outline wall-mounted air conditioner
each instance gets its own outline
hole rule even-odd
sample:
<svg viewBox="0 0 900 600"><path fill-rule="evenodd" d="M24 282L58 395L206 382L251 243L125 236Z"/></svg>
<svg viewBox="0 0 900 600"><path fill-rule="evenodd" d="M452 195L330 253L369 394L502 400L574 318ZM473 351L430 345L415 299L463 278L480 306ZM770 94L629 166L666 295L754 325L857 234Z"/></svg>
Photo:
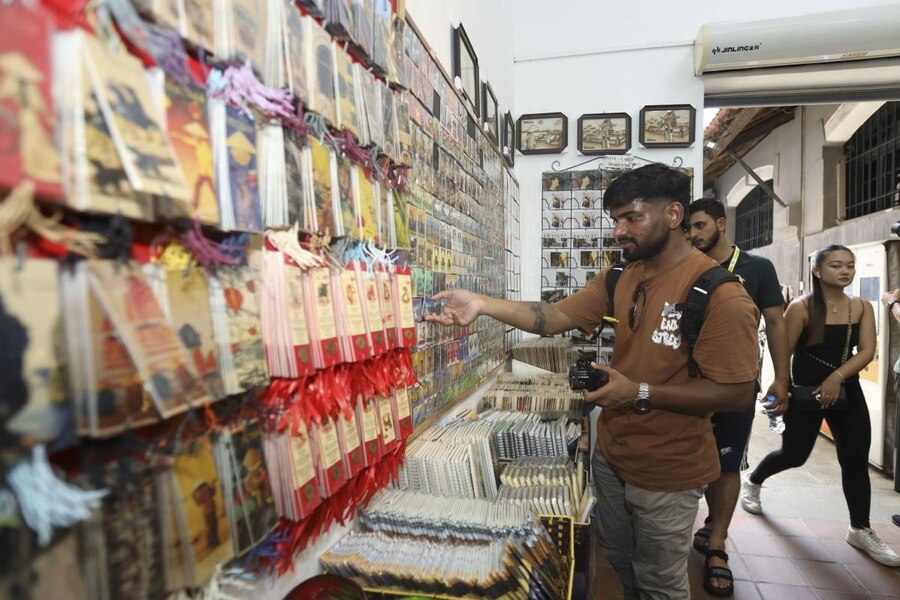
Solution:
<svg viewBox="0 0 900 600"><path fill-rule="evenodd" d="M700 75L741 70L802 65L816 65L846 61L866 61L900 56L900 2L885 5L826 12L808 15L760 20L706 24L701 29L695 42L695 74Z"/></svg>

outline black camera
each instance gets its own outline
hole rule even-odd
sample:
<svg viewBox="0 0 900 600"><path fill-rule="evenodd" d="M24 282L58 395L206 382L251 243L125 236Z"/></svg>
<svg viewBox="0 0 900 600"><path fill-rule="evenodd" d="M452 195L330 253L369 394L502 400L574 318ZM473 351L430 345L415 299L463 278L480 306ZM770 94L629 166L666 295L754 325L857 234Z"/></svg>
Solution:
<svg viewBox="0 0 900 600"><path fill-rule="evenodd" d="M891 227L891 232L896 236L900 237L900 221L896 221Z"/></svg>
<svg viewBox="0 0 900 600"><path fill-rule="evenodd" d="M594 391L608 383L609 377L607 372L593 368L590 359L586 358L579 358L574 365L569 367L568 377L570 388L574 391L586 390L590 392Z"/></svg>

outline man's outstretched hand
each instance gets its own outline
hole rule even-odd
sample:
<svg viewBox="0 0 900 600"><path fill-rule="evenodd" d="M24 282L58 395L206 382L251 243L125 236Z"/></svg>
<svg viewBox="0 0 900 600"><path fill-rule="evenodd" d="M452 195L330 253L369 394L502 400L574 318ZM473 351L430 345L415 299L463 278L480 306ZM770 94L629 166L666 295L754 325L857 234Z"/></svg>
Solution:
<svg viewBox="0 0 900 600"><path fill-rule="evenodd" d="M473 322L481 313L483 306L483 297L479 295L466 290L458 289L454 290L446 290L434 295L433 300L439 301L443 299L446 303L441 314L424 316L425 320L432 321L446 327L453 326L466 326Z"/></svg>

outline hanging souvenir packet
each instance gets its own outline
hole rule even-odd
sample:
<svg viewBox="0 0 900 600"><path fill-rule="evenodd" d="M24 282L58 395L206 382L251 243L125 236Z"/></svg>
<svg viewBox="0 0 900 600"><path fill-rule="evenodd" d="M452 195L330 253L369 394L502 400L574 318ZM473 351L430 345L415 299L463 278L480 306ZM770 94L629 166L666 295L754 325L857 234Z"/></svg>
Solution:
<svg viewBox="0 0 900 600"><path fill-rule="evenodd" d="M410 114L408 99L405 94L398 94L395 101L397 118L397 164L408 167L412 165L412 138Z"/></svg>
<svg viewBox="0 0 900 600"><path fill-rule="evenodd" d="M315 209L315 222L317 227L314 231L324 235L336 236L337 232L335 216L337 214L334 209L337 192L336 173L332 171L332 163L336 161L333 150L315 138L309 138L312 173L312 179L313 201Z"/></svg>
<svg viewBox="0 0 900 600"><path fill-rule="evenodd" d="M308 84L310 89L307 108L323 117L328 125L336 127L338 123L337 114L337 99L335 87L335 59L330 35L312 19L305 19L304 24L305 30L303 40L310 48L305 54L307 61Z"/></svg>
<svg viewBox="0 0 900 600"><path fill-rule="evenodd" d="M388 188L389 199L389 203L392 209L392 213L394 226L394 235L392 247L398 249L408 249L411 247L410 240L410 232L409 214L406 195L401 191Z"/></svg>
<svg viewBox="0 0 900 600"><path fill-rule="evenodd" d="M222 483L232 540L236 555L241 555L264 539L277 522L277 517L270 479L270 473L266 460L260 428L256 421L248 421L224 430L215 443L214 448L219 479Z"/></svg>
<svg viewBox="0 0 900 600"><path fill-rule="evenodd" d="M393 411L391 399L390 395L377 394L374 399L375 408L378 419L383 441L385 454L391 452L398 446L400 441L399 430Z"/></svg>
<svg viewBox="0 0 900 600"><path fill-rule="evenodd" d="M369 143L378 148L384 148L384 132L381 96L377 81L374 75L360 65L356 65L357 89L362 101L357 106L362 106L365 117L365 129L367 134L365 142L360 139L361 143Z"/></svg>
<svg viewBox="0 0 900 600"><path fill-rule="evenodd" d="M362 290L366 331L368 332L373 353L377 355L386 352L388 348L388 343L384 329L384 318L381 308L380 296L381 290L374 268L366 268L365 264L354 260L353 267L357 281L358 288Z"/></svg>
<svg viewBox="0 0 900 600"><path fill-rule="evenodd" d="M178 520L179 514L174 504L175 496L174 486L168 470L163 470L158 477L160 522L163 551L163 558L165 587L167 592L176 592L184 588L190 575L188 562L191 558L189 542L182 532L186 530L186 522Z"/></svg>
<svg viewBox="0 0 900 600"><path fill-rule="evenodd" d="M269 121L262 126L259 148L260 200L262 223L267 227L282 227L290 224L288 216L288 187L285 155L286 151L285 136L281 124L275 121Z"/></svg>
<svg viewBox="0 0 900 600"><path fill-rule="evenodd" d="M307 322L311 338L313 363L317 369L324 369L337 364L342 360L338 339L338 334L333 299L333 289L330 272L327 267L314 267L303 272L303 276Z"/></svg>
<svg viewBox="0 0 900 600"><path fill-rule="evenodd" d="M382 121L384 136L384 140L382 148L384 154L396 163L399 159L399 145L398 138L399 136L394 92L387 85L377 82L375 87L379 90L381 97Z"/></svg>
<svg viewBox="0 0 900 600"><path fill-rule="evenodd" d="M208 390L199 378L194 366L165 317L141 271L134 266L126 266L118 273L114 261L86 261L89 280L92 289L128 351L144 385L161 417L165 419L193 407L200 407L211 401Z"/></svg>
<svg viewBox="0 0 900 600"><path fill-rule="evenodd" d="M190 202L190 197L180 165L176 162L174 153L161 125L161 116L154 106L141 61L125 53L114 55L107 52L96 38L85 36L82 59L95 96L121 160L131 186L136 192L166 197L183 202Z"/></svg>
<svg viewBox="0 0 900 600"><path fill-rule="evenodd" d="M61 166L67 204L76 210L120 214L126 217L144 220L153 220L152 205L148 197L136 194L132 188L117 147L112 137L108 123L83 64L84 48L88 34L79 29L53 35L53 96L58 112L59 144L61 151Z"/></svg>
<svg viewBox="0 0 900 600"><path fill-rule="evenodd" d="M385 333L387 349L391 349L403 347L402 338L398 335L397 326L398 319L395 312L393 283L390 267L380 264L378 264L375 270L375 276L378 290L380 290L379 298L380 308Z"/></svg>
<svg viewBox="0 0 900 600"><path fill-rule="evenodd" d="M411 414L411 408L408 391L406 385L397 385L394 389L391 397L392 405L392 411L395 418L395 427L401 439L407 439L413 430Z"/></svg>
<svg viewBox="0 0 900 600"><path fill-rule="evenodd" d="M371 58L373 54L374 4L372 0L352 0L352 17L353 27L352 36L355 42L360 48L367 59Z"/></svg>
<svg viewBox="0 0 900 600"><path fill-rule="evenodd" d="M331 46L335 56L334 83L337 100L337 128L349 131L358 141L360 137L360 115L362 111L358 110L356 102L357 96L355 87L354 64L349 54L336 43Z"/></svg>
<svg viewBox="0 0 900 600"><path fill-rule="evenodd" d="M375 193L375 188L362 169L355 167L353 171L356 221L356 233L355 238L362 241L373 242L378 238L377 207Z"/></svg>
<svg viewBox="0 0 900 600"><path fill-rule="evenodd" d="M390 205L390 194L388 188L383 181L378 181L374 183L376 203L376 213L378 228L375 243L378 247L394 247L391 243L391 232L393 228L394 220L391 206Z"/></svg>
<svg viewBox="0 0 900 600"><path fill-rule="evenodd" d="M0 130L0 188L12 189L25 177L34 180L38 197L57 199L63 194L60 160L54 140L56 114L51 94L52 73L51 68L51 34L53 25L48 14L36 6L30 7L23 4L14 3L3 5L3 18L0 22L0 105L7 123Z"/></svg>
<svg viewBox="0 0 900 600"><path fill-rule="evenodd" d="M164 252L159 263L143 265L144 274L170 325L190 357L194 368L208 389L213 399L221 399L225 395L221 376L219 371L218 350L215 340L213 323L210 311L209 294L206 271L198 266L183 265L170 259L171 253ZM181 245L173 243L169 247Z"/></svg>
<svg viewBox="0 0 900 600"><path fill-rule="evenodd" d="M62 336L63 318L56 260L38 259L27 259L21 262L14 258L0 258L0 344L6 357L2 368L3 390L0 408L4 430L15 439L19 438L39 443L51 442L63 434L71 435L73 423L72 405L68 402L65 375L66 364L55 350Z"/></svg>
<svg viewBox="0 0 900 600"><path fill-rule="evenodd" d="M227 171L216 170L218 175L227 175L224 180L217 180L217 186L220 196L220 209L224 215L229 208L234 217L233 228L238 230L261 231L263 227L261 215L259 192L257 149L257 134L255 122L247 115L235 108L225 105L224 129L217 132L224 135L221 142L214 139L214 144L224 143L227 160ZM223 218L222 228L229 229Z"/></svg>
<svg viewBox="0 0 900 600"><path fill-rule="evenodd" d="M411 272L409 266L397 266L390 270L392 281L392 290L394 305L395 325L397 329L397 335L403 347L410 348L416 346L416 337L415 322L412 298L412 289Z"/></svg>
<svg viewBox="0 0 900 600"><path fill-rule="evenodd" d="M363 461L363 451L355 411L351 410L347 412L340 412L336 417L337 428L344 466L348 479L354 477L361 471L364 466Z"/></svg>
<svg viewBox="0 0 900 600"><path fill-rule="evenodd" d="M390 68L391 54L391 19L392 13L390 0L374 0L373 25L373 34L372 39L373 47L371 55L371 61L375 68L380 74L384 75L388 73Z"/></svg>
<svg viewBox="0 0 900 600"><path fill-rule="evenodd" d="M229 533L228 518L226 508L227 499L223 495L223 490L210 442L204 438L191 442L185 450L171 458L168 474L171 500L185 561L185 585L190 588L204 585L211 577L217 564L227 562L235 555L233 541ZM249 506L242 504L242 509Z"/></svg>
<svg viewBox="0 0 900 600"><path fill-rule="evenodd" d="M234 59L242 63L249 59L255 72L260 74L264 72L266 52L267 0L229 0L230 6L230 24L233 29L231 36L233 43L232 54L221 58Z"/></svg>
<svg viewBox="0 0 900 600"><path fill-rule="evenodd" d="M351 0L324 0L324 20L330 33L341 40L350 40L354 27Z"/></svg>
<svg viewBox="0 0 900 600"><path fill-rule="evenodd" d="M356 362L371 357L372 353L367 334L363 303L365 299L358 284L352 264L345 267L336 267L331 269L331 275L336 322L342 362Z"/></svg>
<svg viewBox="0 0 900 600"><path fill-rule="evenodd" d="M353 100L356 112L358 124L358 134L355 136L359 146L367 146L372 143L365 101L365 93L363 89L363 84L364 74L367 72L364 66L358 63L354 62L351 66L353 88L354 96Z"/></svg>
<svg viewBox="0 0 900 600"><path fill-rule="evenodd" d="M358 167L345 155L337 156L335 152L333 162L333 169L336 173L337 191L334 213L336 217L334 237L348 236L357 240L361 240L361 233L357 223L355 207L357 202L354 187L354 178L353 171Z"/></svg>
<svg viewBox="0 0 900 600"><path fill-rule="evenodd" d="M289 225L297 225L300 230L306 232L316 232L318 228L313 189L312 153L307 144L307 138L290 129L286 129L284 133L284 148L287 191L287 219Z"/></svg>
<svg viewBox="0 0 900 600"><path fill-rule="evenodd" d="M325 419L320 423L312 423L309 431L320 484L320 494L323 499L331 497L347 482L348 476L344 467L342 450L335 421L330 419Z"/></svg>
<svg viewBox="0 0 900 600"><path fill-rule="evenodd" d="M285 52L285 41L283 37L285 33L285 12L291 9L291 3L278 0L259 0L265 13L265 28L262 32L263 40L263 54L264 60L261 81L268 87L279 89L288 87L288 75L286 71L287 63Z"/></svg>
<svg viewBox="0 0 900 600"><path fill-rule="evenodd" d="M268 383L268 376L263 343L260 330L260 318L257 291L258 272L261 267L260 248L254 247L248 251L248 264L240 267L222 267L208 277L210 311L213 322L213 330L218 348L220 370L226 395L237 394Z"/></svg>
<svg viewBox="0 0 900 600"><path fill-rule="evenodd" d="M378 416L376 402L373 396L358 395L355 407L355 413L358 431L363 443L363 459L365 467L371 467L379 462L384 452L384 440Z"/></svg>
<svg viewBox="0 0 900 600"><path fill-rule="evenodd" d="M284 432L267 436L266 458L272 472L280 473L280 477L272 479L273 491L280 516L296 521L307 519L321 503L320 485L307 425L302 419L298 420Z"/></svg>
<svg viewBox="0 0 900 600"><path fill-rule="evenodd" d="M157 413L142 385L140 377L125 346L116 334L116 330L96 296L90 289L86 262L80 262L72 271L62 271L60 279L60 289L63 305L69 384L73 399L76 431L79 435L101 437L119 434L128 427L137 427L158 421Z"/></svg>
<svg viewBox="0 0 900 600"><path fill-rule="evenodd" d="M312 19L303 15L295 5L288 3L283 12L283 29L282 38L284 46L283 54L287 78L286 85L298 102L308 106L310 95L310 76L307 71L310 58L307 54L312 48L306 39L311 27L305 22Z"/></svg>
<svg viewBox="0 0 900 600"><path fill-rule="evenodd" d="M164 197L158 204L159 212L167 218L188 217L207 224L219 224L219 213L213 165L213 155L208 117L206 90L189 84L182 85L167 77L165 86L166 106L165 126L177 159L183 171L190 194L190 203L180 203Z"/></svg>

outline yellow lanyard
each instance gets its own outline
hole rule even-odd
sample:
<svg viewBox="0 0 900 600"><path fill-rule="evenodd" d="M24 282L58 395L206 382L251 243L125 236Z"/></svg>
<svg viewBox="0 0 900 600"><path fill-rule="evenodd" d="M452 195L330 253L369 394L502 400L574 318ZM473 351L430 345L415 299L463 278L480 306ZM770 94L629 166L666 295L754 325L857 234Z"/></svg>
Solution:
<svg viewBox="0 0 900 600"><path fill-rule="evenodd" d="M738 247L734 245L734 251L728 267L728 272L733 272L736 264L740 255L740 251Z"/></svg>

